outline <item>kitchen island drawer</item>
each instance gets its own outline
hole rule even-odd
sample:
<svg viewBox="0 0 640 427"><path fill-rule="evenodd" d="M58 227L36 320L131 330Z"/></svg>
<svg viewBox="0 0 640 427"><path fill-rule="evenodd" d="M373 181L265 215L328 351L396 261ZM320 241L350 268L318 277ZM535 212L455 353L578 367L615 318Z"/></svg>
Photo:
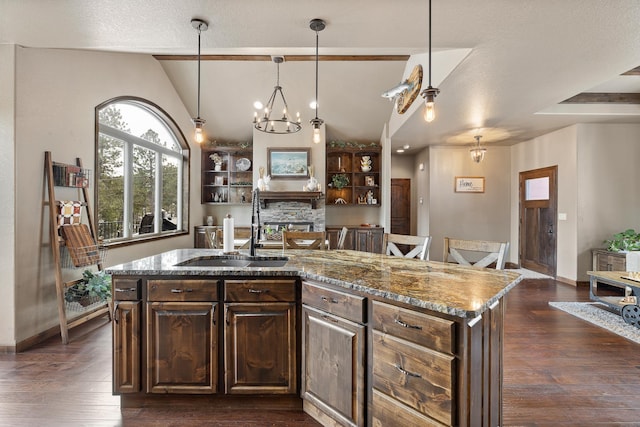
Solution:
<svg viewBox="0 0 640 427"><path fill-rule="evenodd" d="M224 290L224 300L227 302L296 302L296 280L278 280L248 279L246 280L226 280Z"/></svg>
<svg viewBox="0 0 640 427"><path fill-rule="evenodd" d="M454 356L440 353L378 331L374 330L372 334L373 342L373 387L378 390L411 407L419 412L427 415L447 425L452 425L452 403L453 395Z"/></svg>
<svg viewBox="0 0 640 427"><path fill-rule="evenodd" d="M218 301L218 281L212 280L190 280L149 280L147 283L147 300L152 301L183 302L190 301L195 302Z"/></svg>
<svg viewBox="0 0 640 427"><path fill-rule="evenodd" d="M435 350L451 354L455 354L455 322L412 310L406 309L377 301L374 300L372 322L374 328L381 331L416 343Z"/></svg>
<svg viewBox="0 0 640 427"><path fill-rule="evenodd" d="M394 425L403 426L440 427L444 425L402 404L396 400L376 390L373 390L372 399L372 425L376 427L389 426Z"/></svg>
<svg viewBox="0 0 640 427"><path fill-rule="evenodd" d="M303 281L302 286L302 302L307 305L344 318L359 323L366 323L366 298L356 295L349 294L312 283L307 281Z"/></svg>
<svg viewBox="0 0 640 427"><path fill-rule="evenodd" d="M114 300L119 301L133 301L140 300L141 296L140 294L141 286L140 287L141 279L133 279L117 278L113 280L113 286Z"/></svg>

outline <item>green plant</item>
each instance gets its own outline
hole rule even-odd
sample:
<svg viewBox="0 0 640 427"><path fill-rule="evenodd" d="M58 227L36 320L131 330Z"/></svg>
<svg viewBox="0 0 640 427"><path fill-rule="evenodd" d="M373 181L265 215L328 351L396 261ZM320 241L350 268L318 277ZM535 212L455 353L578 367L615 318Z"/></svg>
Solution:
<svg viewBox="0 0 640 427"><path fill-rule="evenodd" d="M90 270L84 270L82 277L79 281L68 288L65 293L65 300L68 302L78 302L84 306L88 305L94 302L108 300L111 296L111 276L101 271L95 273Z"/></svg>
<svg viewBox="0 0 640 427"><path fill-rule="evenodd" d="M633 229L627 229L627 230L614 234L612 239L606 240L604 242L607 246L607 250L614 252L631 251L640 251L640 233L638 233Z"/></svg>
<svg viewBox="0 0 640 427"><path fill-rule="evenodd" d="M347 175L343 174L336 174L334 175L333 175L331 180L333 187L339 190L343 188L348 185L349 185L349 179Z"/></svg>

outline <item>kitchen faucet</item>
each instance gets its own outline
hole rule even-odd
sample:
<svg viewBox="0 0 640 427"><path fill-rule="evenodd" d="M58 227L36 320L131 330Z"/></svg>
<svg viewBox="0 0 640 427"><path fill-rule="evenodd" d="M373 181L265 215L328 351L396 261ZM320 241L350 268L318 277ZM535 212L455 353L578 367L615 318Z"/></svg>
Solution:
<svg viewBox="0 0 640 427"><path fill-rule="evenodd" d="M259 242L261 232L260 217L260 197L259 192L261 191L257 188L253 190L252 199L251 227L250 248L250 256L256 256L256 248L263 246Z"/></svg>

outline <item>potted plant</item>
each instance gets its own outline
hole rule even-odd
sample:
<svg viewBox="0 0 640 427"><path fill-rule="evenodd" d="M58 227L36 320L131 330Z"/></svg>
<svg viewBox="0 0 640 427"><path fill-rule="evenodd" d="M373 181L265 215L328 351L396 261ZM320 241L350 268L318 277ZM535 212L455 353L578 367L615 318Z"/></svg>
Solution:
<svg viewBox="0 0 640 427"><path fill-rule="evenodd" d="M85 307L99 301L105 301L111 297L111 276L102 271L94 272L90 270L85 270L82 275L81 279L67 289L65 293L65 301L70 302L76 302Z"/></svg>
<svg viewBox="0 0 640 427"><path fill-rule="evenodd" d="M333 187L339 190L340 190L346 186L349 185L349 179L347 175L345 174L337 174L333 175L331 180L332 184Z"/></svg>
<svg viewBox="0 0 640 427"><path fill-rule="evenodd" d="M612 239L606 240L604 242L607 246L607 250L613 252L621 252L640 251L640 233L638 233L633 229L627 229L627 230L614 234Z"/></svg>

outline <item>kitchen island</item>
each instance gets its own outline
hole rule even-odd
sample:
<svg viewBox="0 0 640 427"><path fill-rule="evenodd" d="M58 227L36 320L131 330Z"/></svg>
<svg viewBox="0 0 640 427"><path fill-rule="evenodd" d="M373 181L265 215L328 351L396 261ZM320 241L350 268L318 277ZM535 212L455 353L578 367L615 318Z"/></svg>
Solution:
<svg viewBox="0 0 640 427"><path fill-rule="evenodd" d="M120 395L122 407L178 404L198 408L204 406L301 408L325 425L499 425L501 421L504 295L521 280L518 273L474 268L353 251L259 251L263 259L289 258L284 265L275 267L247 267L239 257L227 256L228 266L204 266L208 260L219 260L220 251L205 249L175 250L112 267L106 271L114 276L114 393Z"/></svg>

